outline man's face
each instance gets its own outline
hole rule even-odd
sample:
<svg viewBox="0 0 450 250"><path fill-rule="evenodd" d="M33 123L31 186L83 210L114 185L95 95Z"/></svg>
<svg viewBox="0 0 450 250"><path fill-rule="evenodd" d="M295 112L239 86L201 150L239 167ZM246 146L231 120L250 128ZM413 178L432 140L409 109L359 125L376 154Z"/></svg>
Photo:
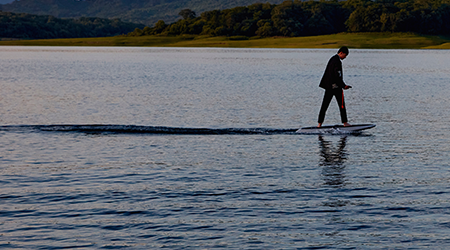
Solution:
<svg viewBox="0 0 450 250"><path fill-rule="evenodd" d="M339 52L338 55L342 61L343 60L347 57L347 56L348 55L342 52Z"/></svg>

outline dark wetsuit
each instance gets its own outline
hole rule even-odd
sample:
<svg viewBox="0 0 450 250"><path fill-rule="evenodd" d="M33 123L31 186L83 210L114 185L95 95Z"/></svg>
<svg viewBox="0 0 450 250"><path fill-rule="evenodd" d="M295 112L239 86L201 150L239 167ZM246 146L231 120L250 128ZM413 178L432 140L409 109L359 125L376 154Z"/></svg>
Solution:
<svg viewBox="0 0 450 250"><path fill-rule="evenodd" d="M323 100L318 119L318 123L323 123L325 116L326 112L334 95L339 106L342 124L347 122L347 117L345 105L344 98L343 90L346 85L343 80L342 62L337 53L335 56L331 57L327 65L326 69L322 78L319 86L325 89L325 92Z"/></svg>

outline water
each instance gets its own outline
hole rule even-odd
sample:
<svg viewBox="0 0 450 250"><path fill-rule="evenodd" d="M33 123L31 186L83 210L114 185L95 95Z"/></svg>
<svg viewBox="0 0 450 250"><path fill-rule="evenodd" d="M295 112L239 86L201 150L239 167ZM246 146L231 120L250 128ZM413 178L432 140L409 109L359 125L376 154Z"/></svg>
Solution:
<svg viewBox="0 0 450 250"><path fill-rule="evenodd" d="M344 63L344 80L354 88L345 92L350 123L376 123L377 127L359 134L342 134L306 135L292 132L299 127L315 125L323 93L318 84L326 63L336 50L275 49L97 48L26 47L0 47L0 248L13 249L158 249L424 249L447 249L450 245L449 132L449 108L450 50L352 50ZM338 106L332 101L325 120L326 125L339 123ZM187 133L193 131L225 131L225 133ZM168 133L157 133L161 127Z"/></svg>

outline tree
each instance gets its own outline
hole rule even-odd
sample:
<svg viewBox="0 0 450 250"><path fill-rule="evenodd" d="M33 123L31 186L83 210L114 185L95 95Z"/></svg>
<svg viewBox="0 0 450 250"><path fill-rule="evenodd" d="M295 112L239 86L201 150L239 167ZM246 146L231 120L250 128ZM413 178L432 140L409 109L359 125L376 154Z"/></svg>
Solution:
<svg viewBox="0 0 450 250"><path fill-rule="evenodd" d="M204 24L205 26L205 21L201 19L199 19L188 26L188 33L191 34L200 34L203 30Z"/></svg>
<svg viewBox="0 0 450 250"><path fill-rule="evenodd" d="M187 33L188 29L188 24L187 20L179 20L179 21L173 24L168 27L168 34L173 35L178 35Z"/></svg>
<svg viewBox="0 0 450 250"><path fill-rule="evenodd" d="M334 32L335 31L333 27L325 17L320 13L316 14L315 14L310 18L308 20L305 24L306 35L315 35L330 34Z"/></svg>
<svg viewBox="0 0 450 250"><path fill-rule="evenodd" d="M159 34L163 32L166 28L167 26L163 20L160 20L154 25L153 30L153 34Z"/></svg>
<svg viewBox="0 0 450 250"><path fill-rule="evenodd" d="M253 16L249 14L248 9L247 7L237 7L227 10L222 11L224 15L223 15L225 23L225 27L229 30L230 34L236 35L240 35L240 30L243 25L248 25L247 22L248 20L252 20Z"/></svg>
<svg viewBox="0 0 450 250"><path fill-rule="evenodd" d="M196 13L193 11L189 9L184 9L180 11L178 15L182 16L184 20L192 19L196 17Z"/></svg>
<svg viewBox="0 0 450 250"><path fill-rule="evenodd" d="M276 30L273 26L273 24L272 20L268 19L264 19L266 20L259 20L257 24L259 28L258 29L255 33L257 35L263 37L268 37L272 36L276 34Z"/></svg>
<svg viewBox="0 0 450 250"><path fill-rule="evenodd" d="M349 31L354 32L377 32L381 31L382 23L380 19L382 12L382 6L374 3L366 7L361 6L357 8L351 14L346 22Z"/></svg>
<svg viewBox="0 0 450 250"><path fill-rule="evenodd" d="M278 31L280 35L287 36L298 36L303 35L303 30L304 26L303 24L307 19L301 7L301 3L295 2L286 1L281 4L276 6L272 11L272 17L273 25Z"/></svg>

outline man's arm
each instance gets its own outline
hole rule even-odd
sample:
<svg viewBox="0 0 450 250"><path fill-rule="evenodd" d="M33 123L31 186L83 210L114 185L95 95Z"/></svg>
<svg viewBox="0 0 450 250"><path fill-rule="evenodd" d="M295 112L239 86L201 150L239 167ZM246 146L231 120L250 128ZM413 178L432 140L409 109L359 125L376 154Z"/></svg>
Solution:
<svg viewBox="0 0 450 250"><path fill-rule="evenodd" d="M337 83L340 88L344 89L348 89L353 88L350 86L345 84L345 83L343 80L343 75L342 64L339 58L338 60L334 61L333 70L333 72L334 82Z"/></svg>

